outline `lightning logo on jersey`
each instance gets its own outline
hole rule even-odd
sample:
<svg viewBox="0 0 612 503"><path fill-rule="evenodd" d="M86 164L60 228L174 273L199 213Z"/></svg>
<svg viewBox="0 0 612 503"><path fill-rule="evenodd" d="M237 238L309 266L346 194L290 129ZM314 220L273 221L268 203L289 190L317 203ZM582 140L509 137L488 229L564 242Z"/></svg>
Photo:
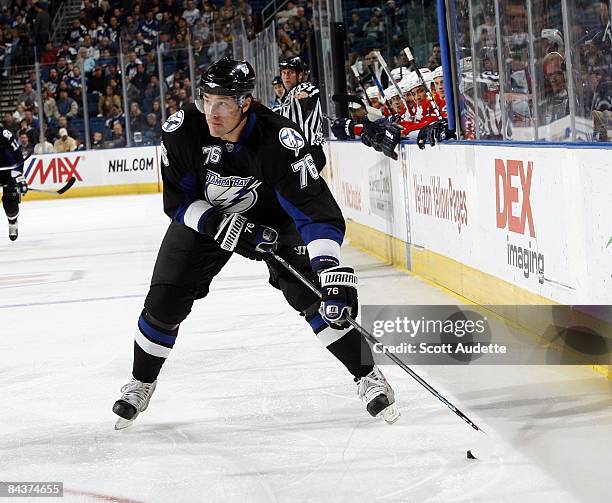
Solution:
<svg viewBox="0 0 612 503"><path fill-rule="evenodd" d="M219 208L225 212L232 213L242 213L247 211L254 206L257 201L258 197L256 189L260 186L262 182L250 177L245 178L237 176L232 176L224 177L213 171L208 170L206 175L205 192L205 199L212 205Z"/></svg>

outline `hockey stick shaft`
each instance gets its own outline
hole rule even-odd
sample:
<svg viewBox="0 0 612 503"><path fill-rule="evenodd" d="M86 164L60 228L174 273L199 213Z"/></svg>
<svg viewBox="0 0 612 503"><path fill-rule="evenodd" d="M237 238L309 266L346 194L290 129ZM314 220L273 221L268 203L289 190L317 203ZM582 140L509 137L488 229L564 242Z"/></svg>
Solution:
<svg viewBox="0 0 612 503"><path fill-rule="evenodd" d="M52 190L32 188L28 188L29 191L57 195L62 195L72 187L76 181L76 179L73 175L64 186L57 190Z"/></svg>
<svg viewBox="0 0 612 503"><path fill-rule="evenodd" d="M406 110L408 110L408 104L402 92L397 83L393 77L383 57L379 51L374 51L375 54L383 70L387 75L390 81L396 89L403 104Z"/></svg>
<svg viewBox="0 0 612 503"><path fill-rule="evenodd" d="M427 96L436 115L439 121L443 119L442 115L437 103L434 98L429 87L423 77L416 63L409 47L405 47L403 50L408 60L409 64L414 62L415 71L422 85L426 90Z"/></svg>
<svg viewBox="0 0 612 503"><path fill-rule="evenodd" d="M383 88L382 84L376 75L372 66L368 66L368 70L370 71L370 74L383 99L383 100L389 109L391 109L391 105L390 101L387 97Z"/></svg>
<svg viewBox="0 0 612 503"><path fill-rule="evenodd" d="M356 64L355 64L351 66L351 69L359 85L363 91L367 101L370 106L372 106L372 102L367 94L366 89L364 85L360 74Z"/></svg>
<svg viewBox="0 0 612 503"><path fill-rule="evenodd" d="M458 416L475 430L486 433L478 426L453 404L408 366L392 353L385 352L385 355L401 368L420 384ZM285 260L273 252L269 252L272 257L284 267L316 295L322 299L321 291ZM364 336L370 343L375 344L379 342L375 338L355 320L347 315L347 322Z"/></svg>

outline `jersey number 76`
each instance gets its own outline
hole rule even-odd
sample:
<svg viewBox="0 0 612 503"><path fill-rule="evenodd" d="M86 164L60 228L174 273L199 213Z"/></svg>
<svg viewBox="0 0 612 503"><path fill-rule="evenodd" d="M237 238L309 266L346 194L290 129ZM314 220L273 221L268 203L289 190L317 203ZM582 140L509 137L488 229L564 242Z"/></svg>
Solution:
<svg viewBox="0 0 612 503"><path fill-rule="evenodd" d="M307 187L308 183L308 173L315 180L319 178L319 174L317 170L316 164L311 154L306 154L303 158L291 164L293 172L300 172L300 189Z"/></svg>

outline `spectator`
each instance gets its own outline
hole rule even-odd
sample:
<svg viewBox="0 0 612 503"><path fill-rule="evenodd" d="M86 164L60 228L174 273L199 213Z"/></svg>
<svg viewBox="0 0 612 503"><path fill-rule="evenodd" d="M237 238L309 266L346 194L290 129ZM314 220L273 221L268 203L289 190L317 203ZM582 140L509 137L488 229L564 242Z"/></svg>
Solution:
<svg viewBox="0 0 612 503"><path fill-rule="evenodd" d="M550 87L550 91L546 93L546 101L544 105L544 124L550 124L553 122L569 115L569 101L567 91L567 85L565 77L564 64L564 58L559 52L554 52L546 55L543 61L543 66L545 78Z"/></svg>
<svg viewBox="0 0 612 503"><path fill-rule="evenodd" d="M95 132L94 132L92 141L91 148L95 150L102 149L104 148L103 140L103 136L102 132L98 131L97 131Z"/></svg>
<svg viewBox="0 0 612 503"><path fill-rule="evenodd" d="M71 63L75 61L77 56L77 49L68 43L70 42L64 41L60 49L56 53L56 62L61 56L65 59L67 63Z"/></svg>
<svg viewBox="0 0 612 503"><path fill-rule="evenodd" d="M228 44L224 41L222 33L217 33L215 40L210 46L207 52L210 60L215 61L225 56L228 49Z"/></svg>
<svg viewBox="0 0 612 503"><path fill-rule="evenodd" d="M286 6L286 9L278 12L276 15L277 23L280 25L282 25L288 21L289 19L298 15L297 6L293 2L289 1ZM226 4L229 1L231 4L231 0L226 0Z"/></svg>
<svg viewBox="0 0 612 503"><path fill-rule="evenodd" d="M12 114L9 112L5 112L3 116L3 121L2 121L4 128L9 130L15 137L19 129L19 125Z"/></svg>
<svg viewBox="0 0 612 503"><path fill-rule="evenodd" d="M122 148L126 146L126 141L121 122L116 122L113 127L111 137L106 141L104 143L105 148Z"/></svg>
<svg viewBox="0 0 612 503"><path fill-rule="evenodd" d="M137 102L133 102L130 107L130 130L133 136L135 132L141 132L146 129L146 124L147 124L145 116L141 111L139 104Z"/></svg>
<svg viewBox="0 0 612 503"><path fill-rule="evenodd" d="M21 154L24 159L30 156L34 151L34 145L30 143L29 137L28 137L27 133L21 133L19 137L20 146L19 151L20 149Z"/></svg>
<svg viewBox="0 0 612 503"><path fill-rule="evenodd" d="M55 142L54 147L54 153L62 153L71 152L76 150L78 145L75 139L69 136L67 130L64 128L60 128L58 133L60 138Z"/></svg>
<svg viewBox="0 0 612 503"><path fill-rule="evenodd" d="M224 4L220 11L220 22L225 23L231 23L236 15L236 12L234 8L232 0L224 0Z"/></svg>
<svg viewBox="0 0 612 503"><path fill-rule="evenodd" d="M248 4L246 0L238 0L237 2L236 9L237 15L238 15L244 19L246 19L250 17L252 13L252 7Z"/></svg>
<svg viewBox="0 0 612 503"><path fill-rule="evenodd" d="M17 104L21 103L26 108L34 107L36 104L37 98L36 94L33 89L31 83L25 83L24 93L20 94L17 100Z"/></svg>
<svg viewBox="0 0 612 503"><path fill-rule="evenodd" d="M101 95L105 92L105 78L102 72L102 66L96 66L92 74L87 81L87 89L89 93L97 93Z"/></svg>
<svg viewBox="0 0 612 503"><path fill-rule="evenodd" d="M208 39L210 34L210 30L209 25L205 22L203 18L199 18L195 24L192 30L192 35L196 42L198 40L203 43L203 41Z"/></svg>
<svg viewBox="0 0 612 503"><path fill-rule="evenodd" d="M40 1L33 6L36 11L36 16L34 22L33 29L35 36L37 45L40 51L45 46L49 38L51 21L51 17Z"/></svg>
<svg viewBox="0 0 612 503"><path fill-rule="evenodd" d="M57 60L57 52L53 45L51 41L48 41L45 46L45 48L40 57L40 62L43 67L49 67L55 65Z"/></svg>
<svg viewBox="0 0 612 503"><path fill-rule="evenodd" d="M129 60L125 68L126 74L128 79L132 79L136 73L138 65L142 65L142 60L138 59L137 55L134 51L130 51L128 55Z"/></svg>
<svg viewBox="0 0 612 503"><path fill-rule="evenodd" d="M107 48L102 49L100 58L97 61L97 65L103 68L107 67L111 65L116 66L117 62L117 58L111 54L111 48L105 47Z"/></svg>
<svg viewBox="0 0 612 503"><path fill-rule="evenodd" d="M28 127L34 130L36 130L37 134L40 129L40 122L36 116L34 114L32 109L27 109L25 110L24 119L26 120Z"/></svg>
<svg viewBox="0 0 612 503"><path fill-rule="evenodd" d="M77 137L76 131L71 127L70 127L68 123L68 119L64 116L59 116L57 123L58 128L61 129L63 128L67 130L69 136L76 139ZM59 139L59 131L55 130L54 134L49 136L54 138Z"/></svg>
<svg viewBox="0 0 612 503"><path fill-rule="evenodd" d="M25 106L21 103L19 103L16 108L15 112L12 113L13 117L18 123L25 118Z"/></svg>
<svg viewBox="0 0 612 503"><path fill-rule="evenodd" d="M146 120L146 127L143 132L143 142L145 145L158 144L161 137L161 125L159 120L155 113L148 113Z"/></svg>
<svg viewBox="0 0 612 503"><path fill-rule="evenodd" d="M66 89L62 89L59 94L59 99L56 100L57 111L61 115L66 116L69 120L77 116L79 108L77 102L72 98L68 96L68 92Z"/></svg>
<svg viewBox="0 0 612 503"><path fill-rule="evenodd" d="M72 27L68 32L66 36L66 42L71 46L78 46L83 39L83 37L87 34L87 30L81 23L79 19L74 19L72 22Z"/></svg>
<svg viewBox="0 0 612 503"><path fill-rule="evenodd" d="M68 74L69 70L65 58L61 57L57 59L57 63L55 68L59 75L60 79L62 79Z"/></svg>
<svg viewBox="0 0 612 503"><path fill-rule="evenodd" d="M187 0L185 5L185 9L182 14L182 18L186 20L186 21L189 26L193 26L200 17L200 12L194 4L193 0ZM231 4L231 0L230 1Z"/></svg>
<svg viewBox="0 0 612 503"><path fill-rule="evenodd" d="M119 96L113 92L113 89L111 85L107 85L105 95L100 96L98 107L98 116L107 117L111 112L114 105L121 111L121 100Z"/></svg>
<svg viewBox="0 0 612 503"><path fill-rule="evenodd" d="M135 86L142 95L144 93L149 80L147 75L145 72L145 65L141 63L137 65L137 70L135 75L131 79L131 84Z"/></svg>
<svg viewBox="0 0 612 503"><path fill-rule="evenodd" d="M81 47L78 52L77 56L75 60L75 65L80 66L82 65L84 71L86 75L92 72L96 65L94 57L90 56L86 47Z"/></svg>
<svg viewBox="0 0 612 503"><path fill-rule="evenodd" d="M45 83L50 95L55 98L58 91L58 87L61 81L59 74L56 68L52 68L50 71L49 78Z"/></svg>
<svg viewBox="0 0 612 503"><path fill-rule="evenodd" d="M47 124L51 121L55 122L58 118L60 114L58 112L56 101L49 93L47 88L43 87L42 93L43 107L43 119Z"/></svg>
<svg viewBox="0 0 612 503"><path fill-rule="evenodd" d="M196 71L202 71L210 64L210 60L206 52L202 39L196 38L194 41L193 54L194 60L194 64L196 67Z"/></svg>
<svg viewBox="0 0 612 503"><path fill-rule="evenodd" d="M380 19L377 15L372 15L369 21L365 23L362 29L365 38L370 41L370 45L380 43L382 40L382 35L384 31L384 26L380 23Z"/></svg>
<svg viewBox="0 0 612 503"><path fill-rule="evenodd" d="M140 24L139 31L144 34L147 40L151 41L155 39L159 33L160 27L159 22L155 19L152 11L148 9L145 13L145 20ZM199 10L198 13L199 16Z"/></svg>
<svg viewBox="0 0 612 503"><path fill-rule="evenodd" d="M161 121L162 113L160 100L156 99L155 99L152 104L152 113L156 116L158 121Z"/></svg>
<svg viewBox="0 0 612 503"><path fill-rule="evenodd" d="M36 155L52 153L54 152L54 145L47 141L47 140L45 136L43 136L42 142L37 143L34 147L33 152Z"/></svg>
<svg viewBox="0 0 612 503"><path fill-rule="evenodd" d="M437 67L441 66L441 62L440 47L439 43L435 43L432 48L432 52L428 61L428 67L432 71L436 69Z"/></svg>
<svg viewBox="0 0 612 503"><path fill-rule="evenodd" d="M106 123L105 121L105 126L109 134L113 130L114 124L118 122L121 123L122 127L125 126L125 115L121 112L121 108L116 105L113 105L110 114L107 118Z"/></svg>

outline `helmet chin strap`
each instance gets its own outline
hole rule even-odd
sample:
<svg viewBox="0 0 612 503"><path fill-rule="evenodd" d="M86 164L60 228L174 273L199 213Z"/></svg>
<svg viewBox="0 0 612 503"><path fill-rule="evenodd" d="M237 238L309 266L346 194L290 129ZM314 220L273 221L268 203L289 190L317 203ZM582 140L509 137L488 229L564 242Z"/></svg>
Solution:
<svg viewBox="0 0 612 503"><path fill-rule="evenodd" d="M226 136L230 134L237 128L241 125L243 121L246 117L246 115L241 106L240 113L240 118L237 124L230 130L223 135Z"/></svg>

